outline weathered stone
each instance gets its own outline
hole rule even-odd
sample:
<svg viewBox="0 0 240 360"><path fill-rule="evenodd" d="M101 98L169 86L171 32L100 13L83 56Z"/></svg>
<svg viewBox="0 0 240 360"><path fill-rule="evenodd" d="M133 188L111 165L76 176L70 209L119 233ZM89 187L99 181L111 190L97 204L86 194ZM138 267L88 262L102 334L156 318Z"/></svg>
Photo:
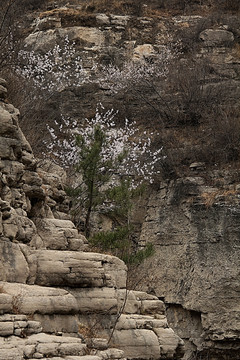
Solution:
<svg viewBox="0 0 240 360"><path fill-rule="evenodd" d="M104 351L96 351L96 354L100 356L102 360L113 359L111 360L118 359L125 359L125 356L124 351L115 348L111 348Z"/></svg>
<svg viewBox="0 0 240 360"><path fill-rule="evenodd" d="M160 347L160 351L163 356L168 359L168 358L177 359L181 359L184 353L184 342L176 335L172 329L167 328L165 329L156 329L153 331L157 334L159 341Z"/></svg>
<svg viewBox="0 0 240 360"><path fill-rule="evenodd" d="M156 315L152 316L147 315L129 314L130 315L122 314L119 319L119 320L116 325L116 329L120 331L122 330L137 329L142 329L153 330L159 328L167 328L168 326L166 317L164 316L163 315L161 319L156 318Z"/></svg>
<svg viewBox="0 0 240 360"><path fill-rule="evenodd" d="M87 343L88 347L90 347L92 349L102 350L106 350L108 347L108 341L107 339L99 338L90 338L92 339L87 339Z"/></svg>
<svg viewBox="0 0 240 360"><path fill-rule="evenodd" d="M19 322L26 322L28 319L26 315L14 314L5 314L0 316L0 321L4 322L6 321L17 322L21 321Z"/></svg>
<svg viewBox="0 0 240 360"><path fill-rule="evenodd" d="M233 33L224 29L205 29L207 30L202 31L199 36L200 40L204 41L204 43L208 46L225 45L233 42L234 41L234 37Z"/></svg>
<svg viewBox="0 0 240 360"><path fill-rule="evenodd" d="M3 292L3 290L1 286L0 287L0 314L7 313L12 311L12 296L1 292ZM1 315L0 317L0 321L2 321L1 319Z"/></svg>
<svg viewBox="0 0 240 360"><path fill-rule="evenodd" d="M45 194L43 188L40 187L35 185L31 186L33 185L24 184L23 186L23 190L27 196L31 199L38 199L36 200L41 201L45 199Z"/></svg>
<svg viewBox="0 0 240 360"><path fill-rule="evenodd" d="M85 355L86 351L86 345L82 343L80 339L69 337L61 337L52 335L42 334L37 334L29 337L26 341L26 345L32 345L37 344L35 352L42 354L47 357L55 356L70 355Z"/></svg>
<svg viewBox="0 0 240 360"><path fill-rule="evenodd" d="M101 14L97 14L96 17L97 24L102 25L108 25L110 24L110 20L109 16L105 15L107 14L102 13Z"/></svg>
<svg viewBox="0 0 240 360"><path fill-rule="evenodd" d="M0 105L0 135L3 136L14 136L17 130L17 127L15 123L14 125L13 119L11 114ZM1 84L0 86L0 98L1 96Z"/></svg>
<svg viewBox="0 0 240 360"><path fill-rule="evenodd" d="M27 333L28 335L35 334L42 332L43 329L42 328L41 324L37 321L35 321L29 320L27 324Z"/></svg>
<svg viewBox="0 0 240 360"><path fill-rule="evenodd" d="M74 225L70 220L66 220L56 219L36 219L36 223L38 230L38 235L42 238L43 242L43 246L48 249L59 250L82 250L84 243L84 237L78 234L78 232Z"/></svg>
<svg viewBox="0 0 240 360"><path fill-rule="evenodd" d="M79 234L72 222L62 212L68 205L63 189L64 172L59 168L43 161L40 168L36 172L36 162L32 154L31 149L18 126L18 111L7 103L3 108L6 113L6 123L10 122L15 126L12 131L14 139L2 137L4 146L8 140L8 148L3 151L0 166L2 184L0 204L1 233L0 250L0 319L0 360L44 359L49 358L56 360L101 360L122 359L128 353L130 358L141 358L144 350L144 359L159 357L160 347L154 329L167 328L166 317L156 313L161 313L160 301L156 297L139 292L126 291L126 265L119 259L113 256L79 251L86 246L86 238ZM86 29L80 33L81 28L77 27L72 30L72 37L80 35L91 46L102 44L104 37L100 29ZM116 329L112 340L120 349L108 348L108 339L114 325ZM97 327L106 338L96 337L91 328L95 320ZM127 19L111 17L118 28ZM142 312L153 312L155 317L138 315ZM94 355L86 355L87 345ZM42 330L58 336L43 334ZM123 312L136 315L119 315ZM54 214L59 214L59 219L54 218ZM64 286L65 290L55 287ZM87 344L83 344L81 339L85 340Z"/></svg>
<svg viewBox="0 0 240 360"><path fill-rule="evenodd" d="M85 355L80 357L76 356L72 357L66 357L66 360L100 360L104 357L101 356L91 355Z"/></svg>
<svg viewBox="0 0 240 360"><path fill-rule="evenodd" d="M49 51L50 48L53 48L56 43L57 34L56 34L55 30L51 29L50 30L44 31L38 31L29 35L25 40L25 45L35 51L41 50L42 51Z"/></svg>
<svg viewBox="0 0 240 360"><path fill-rule="evenodd" d="M15 282L26 283L27 279L29 275L29 270L27 262L18 244L11 243L10 241L0 241L0 258L5 260L0 262L0 280L3 281Z"/></svg>
<svg viewBox="0 0 240 360"><path fill-rule="evenodd" d="M35 345L26 345L24 348L24 356L28 359L30 359L33 355L35 352Z"/></svg>
<svg viewBox="0 0 240 360"><path fill-rule="evenodd" d="M37 18L33 25L34 29L34 31L44 31L50 29L57 28L61 27L61 19L58 17L45 17L43 18Z"/></svg>
<svg viewBox="0 0 240 360"><path fill-rule="evenodd" d="M155 51L152 45L150 44L145 44L141 45L138 45L138 46L134 48L133 56L133 60L139 60L154 56L155 55Z"/></svg>
<svg viewBox="0 0 240 360"><path fill-rule="evenodd" d="M3 228L3 234L12 241L16 241L16 240L20 241L24 243L29 243L33 238L36 234L36 228L33 222L27 217L27 213L21 208L15 209L11 208L7 217L4 212L4 220L2 224ZM19 194L19 198L18 196L12 201L12 205L17 205L25 207L24 203L26 200L24 195ZM27 205L27 201L25 204ZM22 199L23 201L19 200Z"/></svg>
<svg viewBox="0 0 240 360"><path fill-rule="evenodd" d="M74 26L68 29L61 28L55 30L39 31L29 35L25 40L26 45L31 47L34 45L35 50L44 50L49 49L55 45L57 36L60 36L60 38L65 39L67 35L71 41L74 40L83 41L89 46L98 46L103 45L104 41L104 36L101 30L97 28L85 27L78 26Z"/></svg>
<svg viewBox="0 0 240 360"><path fill-rule="evenodd" d="M4 86L0 85L0 98L2 99L6 99L7 95L7 90Z"/></svg>
<svg viewBox="0 0 240 360"><path fill-rule="evenodd" d="M118 304L116 292L115 288L99 288L101 289L93 288L86 289L69 289L69 291L76 299L78 304L79 312L82 313L97 313L116 314L118 309Z"/></svg>
<svg viewBox="0 0 240 360"><path fill-rule="evenodd" d="M195 162L191 164L190 164L189 168L194 171L196 170L196 171L200 170L204 170L205 168L205 163L203 162Z"/></svg>
<svg viewBox="0 0 240 360"><path fill-rule="evenodd" d="M38 268L36 282L40 285L54 286L59 285L65 286L102 287L106 286L109 287L124 287L126 280L126 266L122 261L112 256L93 253L81 253L65 251L65 252L50 250L40 250L36 252L38 260Z"/></svg>
<svg viewBox="0 0 240 360"><path fill-rule="evenodd" d="M43 314L57 314L76 313L78 310L76 299L65 290L52 288L42 287L34 285L29 285L5 283L3 281L0 285L5 293L10 294L13 298L13 305L16 311L23 314L32 314L36 312Z"/></svg>
<svg viewBox="0 0 240 360"><path fill-rule="evenodd" d="M115 15L111 14L110 20L111 18L111 24L114 25L122 26L126 26L128 22L130 19L130 17L128 16Z"/></svg>
<svg viewBox="0 0 240 360"><path fill-rule="evenodd" d="M87 250L88 247L86 243L86 240L83 236L82 238L78 238L76 239L72 238L68 238L68 249L72 251L80 251Z"/></svg>
<svg viewBox="0 0 240 360"><path fill-rule="evenodd" d="M46 314L35 313L33 317L35 321L41 323L42 325L43 332L55 334L73 334L77 337L79 330L79 320L77 314L65 313L67 314L59 314L55 313L50 315Z"/></svg>
<svg viewBox="0 0 240 360"><path fill-rule="evenodd" d="M158 296L164 298L167 303L171 304L173 310L169 314L169 323L180 336L194 342L201 352L203 342L210 337L212 342L215 336L225 349L221 351L228 353L227 347L232 348L231 342L227 346L228 336L235 338L240 328L236 313L237 306L237 283L234 279L238 278L239 248L238 244L239 216L238 206L226 206L223 201L217 205L219 201L214 194L218 194L219 189L215 187L206 187L194 181L199 190L200 195L202 190L205 195L205 204L210 199L210 206L204 204L203 198L188 194L186 189L182 188L175 183L168 186L168 191L161 190L151 195L149 201L149 209L142 227L141 238L146 240L150 237L156 247L156 253L151 259L146 260L144 269L134 274L134 278L142 279L141 284L145 283L145 290L153 289ZM229 306L226 312L226 302ZM203 345L212 347L212 345Z"/></svg>
<svg viewBox="0 0 240 360"><path fill-rule="evenodd" d="M5 79L1 78L0 79L0 85L5 86L3 87L7 87L7 81Z"/></svg>
<svg viewBox="0 0 240 360"><path fill-rule="evenodd" d="M160 314L164 314L165 312L165 306L163 302L164 301L156 300L145 300L141 301L141 314L156 314L156 313Z"/></svg>
<svg viewBox="0 0 240 360"><path fill-rule="evenodd" d="M23 354L24 342L23 340L18 338L19 337L10 337L10 341L6 341L6 339L2 337L0 337L0 350L1 348L0 355L0 360L22 360L23 358Z"/></svg>
<svg viewBox="0 0 240 360"><path fill-rule="evenodd" d="M124 306L124 313L129 313L134 314L140 312L141 303L138 301L137 300L134 291L130 291L123 289L125 290L118 290L117 292L118 304L119 310L123 308Z"/></svg>
<svg viewBox="0 0 240 360"><path fill-rule="evenodd" d="M130 330L115 330L112 338L111 343L116 345L120 350L124 350L125 356L129 359L135 359L141 354L141 359L159 359L161 354L160 351L160 346L158 341L158 337L151 331L143 329L134 329Z"/></svg>
<svg viewBox="0 0 240 360"><path fill-rule="evenodd" d="M0 137L0 158L2 159L15 160L16 158L14 150L14 148L16 148L20 149L18 142L16 140L3 137Z"/></svg>
<svg viewBox="0 0 240 360"><path fill-rule="evenodd" d="M29 270L29 274L27 280L27 284L29 284L30 285L35 283L37 268L37 258L34 252L31 251L31 248L28 246L24 244L19 244L21 250L24 256L27 261ZM35 237L32 238L35 239Z"/></svg>
<svg viewBox="0 0 240 360"><path fill-rule="evenodd" d="M69 38L73 40L78 40L86 42L87 47L88 46L100 46L104 44L104 42L105 38L103 33L100 29L96 28L86 27L79 27L75 26L77 27L73 27L67 31L62 29L61 34L64 38L68 33Z"/></svg>
<svg viewBox="0 0 240 360"><path fill-rule="evenodd" d="M158 297L154 295L141 291L136 291L135 289L134 293L136 297L136 298L138 301L147 300L158 300Z"/></svg>
<svg viewBox="0 0 240 360"><path fill-rule="evenodd" d="M0 336L8 336L13 335L14 331L14 329L13 322L0 322Z"/></svg>
<svg viewBox="0 0 240 360"><path fill-rule="evenodd" d="M41 186L42 184L42 180L36 172L32 171L25 171L23 176L22 179L24 182L25 183L30 185Z"/></svg>
<svg viewBox="0 0 240 360"><path fill-rule="evenodd" d="M35 168L36 164L36 160L34 158L32 153L26 150L23 150L22 152L22 156L21 160L24 165L26 165L27 169L30 169Z"/></svg>
<svg viewBox="0 0 240 360"><path fill-rule="evenodd" d="M3 226L3 232L5 236L11 240L15 239L18 231L18 229L17 225L10 223L4 223Z"/></svg>

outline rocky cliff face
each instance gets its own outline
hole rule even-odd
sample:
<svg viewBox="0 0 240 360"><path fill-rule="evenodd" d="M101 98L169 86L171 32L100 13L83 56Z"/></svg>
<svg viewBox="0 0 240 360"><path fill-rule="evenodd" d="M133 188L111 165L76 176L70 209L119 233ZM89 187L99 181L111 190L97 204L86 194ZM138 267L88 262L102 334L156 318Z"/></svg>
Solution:
<svg viewBox="0 0 240 360"><path fill-rule="evenodd" d="M1 78L0 107L0 155L1 161L0 184L1 188L0 201L0 359L5 360L36 359L94 360L113 359L174 359L181 358L183 354L183 341L168 327L164 303L155 296L139 291L126 291L126 280L127 270L125 264L117 258L109 255L86 252L86 239L80 235L67 215L68 203L63 190L65 175L61 169L47 161L37 162L18 124L19 111L6 101L6 84Z"/></svg>
<svg viewBox="0 0 240 360"><path fill-rule="evenodd" d="M140 17L124 15L85 13L80 6L68 5L40 13L38 18L33 18L30 33L24 40L26 50L32 51L36 54L44 54L58 44L62 44L67 37L70 42L74 41L77 51L81 58L85 71L90 75L91 81L79 82L78 86L63 86L56 94L46 95L46 109L41 109L40 119L45 110L47 122L54 127L54 120L60 121L61 115L68 116L80 122L85 117L93 117L98 101L108 108L119 110L119 119L126 117L131 121L135 121L145 127L148 118L147 127L159 131L161 135L160 141L166 149L173 140L164 137L167 130L161 128L161 121L158 117L162 107L169 118L177 118L178 113L182 111L183 120L179 116L179 121L184 123L186 114L190 117L186 122L196 124L202 115L204 119L210 117L216 104L223 104L227 100L232 110L237 104L240 92L239 79L239 21L236 15L225 15L213 14L208 16L146 16ZM155 93L148 94L149 88L144 90L148 102L136 96L130 89L124 94L120 93L116 95L110 94L107 87L96 81L98 65L114 64L121 67L124 62L133 60L146 59L150 62L161 49L170 49L176 41L181 53L181 62L177 62L170 68L169 73L168 94L164 101ZM47 137L45 122L33 120L36 115L36 110L31 119L24 116L21 125L28 133L29 139L37 153L42 146L42 136ZM197 155L207 140L205 136L200 136L196 144L195 155L191 152L192 161L199 160ZM29 131L28 125L33 122L38 131L38 135ZM175 151L179 153L187 145L177 142ZM177 124L173 122L166 123L166 128ZM162 95L162 83L158 89ZM176 101L179 109L174 113L176 105ZM156 103L159 107L153 110ZM170 107L164 108L168 102ZM209 126L205 131L210 132ZM20 100L19 106L23 105ZM171 84L175 82L175 87Z"/></svg>
<svg viewBox="0 0 240 360"><path fill-rule="evenodd" d="M194 348L196 352L211 359L239 359L239 261L240 257L239 246L239 184L232 184L232 173L216 171L212 173L212 187L206 184L209 180L204 179L202 170L194 174L194 169L191 176L173 181L169 184L161 184L159 191L154 191L146 203L146 213L141 232L141 242L150 241L155 245L156 253L150 261L146 260L142 271L137 272L139 279L134 276L136 282L141 279L141 290L150 291L168 303L167 309L168 319L175 330L185 341L190 353Z"/></svg>
<svg viewBox="0 0 240 360"><path fill-rule="evenodd" d="M239 360L239 180L238 171L226 165L227 147L222 136L218 149L208 145L203 156L201 152L211 135L212 143L218 134L210 135L210 130L222 119L220 114L215 124L210 116L208 127L198 127L196 131L188 126L185 131L164 129L165 133L173 134L165 144L172 143L170 154L173 158L177 153L178 165L174 180L167 166L164 182L161 178L147 199L143 200L136 215L140 223L140 245L144 246L147 240L153 242L156 252L153 258L145 261L144 265L131 275L131 281L140 290L148 291L151 295L140 292L129 292L125 313L120 318L112 339L120 350L127 345L127 357L132 358L142 357L143 352L148 357L176 358L181 351L179 340L167 326L161 308L163 299L167 305L167 319L178 335L186 341L186 359ZM1 270L4 291L1 295L3 312L10 314L2 316L7 336L20 333L18 323L21 315L27 329L43 327L45 334L77 334L85 339L86 345L100 323L100 334L105 336L113 327L125 298L125 267L119 260L105 255L81 253L86 248L85 239L80 236L67 216L68 204L63 193L62 182L64 175L59 168L47 163L36 164L28 144L22 135L16 123L18 112L9 104L2 102L2 139L0 145L2 160L2 206L2 234L1 251L5 260ZM42 54L67 37L76 42L86 68L90 73L95 64L113 62L119 66L126 60L144 57L150 60L156 48L167 45L173 37L182 39L184 58L193 57L196 78L204 74L198 69L200 58L206 66L204 89L215 95L204 106L210 113L214 103L224 101L227 97L231 110L238 104L240 91L239 80L240 69L239 50L239 19L233 15L214 14L210 17L198 16L153 16L135 17L110 14L87 14L82 12L81 7L73 8L68 6L47 11L32 23L31 34L25 39L26 47ZM108 92L93 82L74 88L63 89L47 102L47 122L60 116L60 110L74 119L93 115L97 101L102 101L105 106L118 109L131 120L137 119L143 126L158 127L158 120L145 104L131 96L111 98ZM64 338L59 336L50 341L46 338L17 338L20 353L24 346L28 346L30 357L60 355L63 348L71 347L60 342ZM29 122L22 123L37 152L45 135L46 127L43 121L34 122L35 136L28 131ZM120 353L103 350L106 342L94 339L90 342L99 357L121 357ZM190 164L195 160L213 158L211 165L224 156L226 169L221 171L214 165L207 171L204 164ZM228 145L233 143L233 133L238 134L237 121L220 129L228 138ZM54 344L48 354L40 351L48 341ZM3 342L4 346L16 348L16 342ZM3 98L6 92L3 81L1 90ZM190 139L185 134L195 132L195 137ZM11 283L23 283L20 288ZM149 316L157 310L155 318Z"/></svg>

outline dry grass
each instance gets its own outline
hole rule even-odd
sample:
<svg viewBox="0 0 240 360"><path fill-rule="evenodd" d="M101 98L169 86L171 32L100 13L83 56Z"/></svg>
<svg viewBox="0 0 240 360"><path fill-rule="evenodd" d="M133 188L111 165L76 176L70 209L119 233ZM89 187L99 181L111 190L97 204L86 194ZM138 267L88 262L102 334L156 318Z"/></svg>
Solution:
<svg viewBox="0 0 240 360"><path fill-rule="evenodd" d="M79 323L78 326L78 333L84 337L85 338L90 338L94 336L94 332L92 328L88 327L81 323Z"/></svg>
<svg viewBox="0 0 240 360"><path fill-rule="evenodd" d="M99 13L139 16L145 16L154 18L163 17L169 17L179 15L200 15L205 16L216 13L216 11L224 12L239 11L238 6L235 5L236 0L211 0L213 1L206 0L197 5L195 1L186 3L181 0L170 0L172 1L163 0L159 2L159 0L111 0L113 1L105 0L91 0L87 1L83 0L69 0L66 9L65 2L58 0L58 8L42 12L40 16L56 16L67 17L71 16L73 19L83 14L88 15ZM54 6L53 2L49 0L45 0L46 7ZM221 1L221 7L219 4ZM231 3L231 5L225 5Z"/></svg>
<svg viewBox="0 0 240 360"><path fill-rule="evenodd" d="M24 296L23 289L21 292L13 296L12 301L12 306L14 315L15 314L20 314L21 312L21 307L23 303L24 299L23 298L23 294Z"/></svg>
<svg viewBox="0 0 240 360"><path fill-rule="evenodd" d="M240 59L240 43L236 43L234 48L233 51L233 55L239 59Z"/></svg>
<svg viewBox="0 0 240 360"><path fill-rule="evenodd" d="M40 18L56 16L59 16L67 14L70 16L74 16L79 15L80 11L79 9L65 8L56 8L58 9L53 9L41 12L39 15Z"/></svg>
<svg viewBox="0 0 240 360"><path fill-rule="evenodd" d="M173 3L161 5L158 0L150 0L146 2L145 0L112 0L111 2L108 0L94 0L84 1L70 0L67 5L72 7L68 9L75 10L72 8L75 6L83 12L90 13L112 13L122 15L145 16L155 17L164 16L170 16L175 15L182 14L183 11L182 6L178 6ZM53 9L54 10L45 11L43 16L51 16L58 13L61 8ZM205 11L205 7L201 7L201 11ZM48 4L51 4L51 1L48 1ZM61 2L59 1L59 6L61 6ZM74 16L74 10L71 14ZM193 12L195 13L195 8Z"/></svg>
<svg viewBox="0 0 240 360"><path fill-rule="evenodd" d="M0 294L5 294L8 293L4 290L4 286L2 285L0 285Z"/></svg>
<svg viewBox="0 0 240 360"><path fill-rule="evenodd" d="M182 0L138 0L111 0L113 1L105 0L70 0L66 2L59 0L57 1L58 7L63 6L67 3L67 6L80 8L88 13L99 13L97 12L112 13L123 15L148 16L154 17L163 16L171 16L184 14L185 15L204 15L221 10L225 12L228 11L238 11L240 7L239 4L240 4L239 0L203 0L198 4L194 1L183 2ZM54 7L56 3L52 0L45 0L44 5L38 0L25 0L26 2L39 4L39 7L47 6L49 8L50 6Z"/></svg>
<svg viewBox="0 0 240 360"><path fill-rule="evenodd" d="M56 17L61 19L61 23L63 27L70 26L95 26L96 24L96 18L93 14L89 14L86 9L82 8L83 9L65 8L58 8L56 9L48 10L40 13L39 17L41 18L52 17Z"/></svg>
<svg viewBox="0 0 240 360"><path fill-rule="evenodd" d="M229 190L223 189L221 189L216 191L210 192L205 192L201 194L202 199L204 203L204 204L207 208L212 206L216 201L217 200L222 200L225 202L231 202L232 198L232 197L236 197L236 195L238 192L237 190L233 189L227 189Z"/></svg>

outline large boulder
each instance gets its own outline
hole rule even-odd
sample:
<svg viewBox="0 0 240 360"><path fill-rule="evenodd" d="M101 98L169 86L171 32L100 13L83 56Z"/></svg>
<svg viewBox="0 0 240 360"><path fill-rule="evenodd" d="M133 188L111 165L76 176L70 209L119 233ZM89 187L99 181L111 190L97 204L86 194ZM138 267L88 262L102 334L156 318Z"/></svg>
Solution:
<svg viewBox="0 0 240 360"><path fill-rule="evenodd" d="M126 273L127 269L125 264L119 259L113 256L94 253L47 250L37 250L35 253L37 257L37 265L36 284L47 286L59 286L82 287L112 287L123 288L126 284Z"/></svg>
<svg viewBox="0 0 240 360"><path fill-rule="evenodd" d="M2 241L1 239L0 244L0 281L26 283L29 275L29 269L28 264L19 244L13 243L8 240ZM14 224L9 224L9 233L16 234L14 233L18 231Z"/></svg>
<svg viewBox="0 0 240 360"><path fill-rule="evenodd" d="M200 33L199 37L204 43L204 45L209 46L219 46L228 45L234 42L234 36L232 32L225 29L206 29Z"/></svg>

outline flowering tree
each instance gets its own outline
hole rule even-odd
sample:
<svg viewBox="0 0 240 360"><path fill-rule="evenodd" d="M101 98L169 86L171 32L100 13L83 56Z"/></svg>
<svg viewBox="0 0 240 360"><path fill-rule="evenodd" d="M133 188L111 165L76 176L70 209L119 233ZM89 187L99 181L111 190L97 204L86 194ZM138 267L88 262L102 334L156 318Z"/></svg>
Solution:
<svg viewBox="0 0 240 360"><path fill-rule="evenodd" d="M62 46L57 44L47 52L43 54L32 51L23 50L19 51L18 58L19 62L15 69L18 74L26 79L31 80L35 86L44 92L51 93L60 91L70 86L80 86L85 82L89 80L89 76L83 67L81 57L78 55L75 42L70 42L69 38L66 35Z"/></svg>
<svg viewBox="0 0 240 360"><path fill-rule="evenodd" d="M217 93L213 88L204 86L209 75L209 64L203 59L181 59L182 53L182 47L181 42L171 43L171 38L169 45L160 47L149 57L142 57L125 63L120 67L110 64L102 68L102 74L99 78L99 82L102 87L107 90L113 95L120 93L127 98L130 95L135 98L143 104L149 109L153 111L152 118L157 119L159 124L163 127L185 125L199 125L201 120L209 116L209 110L213 105L217 106L222 95Z"/></svg>
<svg viewBox="0 0 240 360"><path fill-rule="evenodd" d="M139 185L145 182L153 182L154 175L160 171L160 163L163 158L162 147L152 152L151 145L153 133L138 130L135 122L129 122L126 118L124 126L117 126L115 121L117 113L112 109L107 111L100 105L97 109L95 116L91 119L85 119L80 125L63 114L60 121L54 121L58 131L48 125L51 141L47 146L52 156L63 165L67 167L73 167L79 174L81 179L69 192L73 197L75 205L75 210L79 211L83 210L85 235L90 236L90 221L93 210L99 210L103 207L122 214L128 222L128 212L131 206L131 200ZM64 46L56 45L45 54L30 52L24 49L19 53L20 65L15 69L19 74L32 81L35 87L48 94L60 91L69 86L80 86L85 82L90 81L90 75L84 70L74 42L70 43L69 39L65 37ZM170 54L167 48L155 60L154 64L141 62L137 64L130 63L123 68L124 74L119 73L116 68L108 68L108 79L116 84L119 75L123 81L117 83L122 89L126 89L126 83L132 79L137 83L144 81L151 83L153 77L162 78L166 76ZM104 78L107 73L107 68L104 76L102 71L99 75L99 82L105 82ZM112 84L112 91L115 91Z"/></svg>
<svg viewBox="0 0 240 360"><path fill-rule="evenodd" d="M169 89L169 84L168 80L172 64L179 58L180 52L180 44L178 43L173 44L169 38L169 44L166 46L159 46L157 50L148 56L140 56L140 57L124 63L120 66L116 66L111 64L101 68L101 74L98 78L99 84L113 95L120 93L128 96L130 94L157 114L159 120L163 122L166 120L170 121L174 114L173 108L171 107L172 93L170 98L166 98L166 94Z"/></svg>
<svg viewBox="0 0 240 360"><path fill-rule="evenodd" d="M76 205L75 209L78 211L82 209L85 211L85 232L88 237L90 234L90 216L93 211L102 207L116 211L120 214L121 210L127 217L127 212L130 207L131 199L137 191L138 186L145 182L153 182L154 176L159 170L161 162L164 157L162 154L162 148L154 151L151 150L151 141L152 133L148 134L146 131L141 134L135 123L129 123L126 119L124 127L117 127L115 121L116 113L113 109L106 111L101 104L96 111L95 117L89 119L85 119L85 123L80 126L75 122L70 130L69 125L71 119L64 119L64 125L58 126L64 136L56 136L54 129L49 128L52 140L48 145L48 149L60 163L66 166L73 166L77 172L81 175L81 181L76 184L68 193L73 196Z"/></svg>
<svg viewBox="0 0 240 360"><path fill-rule="evenodd" d="M59 93L70 87L79 87L88 82L89 73L83 68L82 58L74 41L70 41L67 36L60 41L52 46L46 53L34 50L30 51L28 47L23 47L18 53L18 61L13 63L13 70L8 77L8 82L11 96L14 97L14 102L21 112L21 125L24 131L28 131L29 140L33 147L33 150L37 153L44 150L42 138L40 134L46 131L46 122L50 122L53 127L53 122L58 119L61 113L66 118ZM45 121L41 121L44 116ZM34 127L34 131L29 130Z"/></svg>
<svg viewBox="0 0 240 360"><path fill-rule="evenodd" d="M6 0L0 2L0 70L8 66L10 66L14 59L14 54L17 48L17 43L19 43L19 11L19 0Z"/></svg>
<svg viewBox="0 0 240 360"><path fill-rule="evenodd" d="M112 64L101 67L101 74L98 78L99 83L105 88L110 90L113 95L121 91L126 91L130 88L140 88L147 84L149 85L166 79L169 73L169 66L176 56L177 52L173 46L161 46L157 51L149 56L145 56L125 62L120 67Z"/></svg>
<svg viewBox="0 0 240 360"><path fill-rule="evenodd" d="M59 163L65 167L72 166L77 163L79 155L79 147L75 139L81 137L84 146L90 146L97 127L104 133L104 141L102 142L100 155L103 162L111 160L113 166L108 169L113 173L123 176L129 176L138 183L144 181L152 183L155 174L159 172L158 166L164 158L162 152L162 148L153 151L151 147L152 139L155 133L145 131L141 132L134 121L130 123L126 118L123 127L117 125L115 121L117 112L112 109L106 111L101 104L97 107L95 116L90 119L85 119L79 126L77 121L73 121L69 118L62 116L62 123L56 122L60 135L56 136L56 131L48 126L48 129L51 136L51 141L46 145L49 151ZM106 172L103 165L98 171ZM116 161L122 158L121 162L116 167Z"/></svg>

